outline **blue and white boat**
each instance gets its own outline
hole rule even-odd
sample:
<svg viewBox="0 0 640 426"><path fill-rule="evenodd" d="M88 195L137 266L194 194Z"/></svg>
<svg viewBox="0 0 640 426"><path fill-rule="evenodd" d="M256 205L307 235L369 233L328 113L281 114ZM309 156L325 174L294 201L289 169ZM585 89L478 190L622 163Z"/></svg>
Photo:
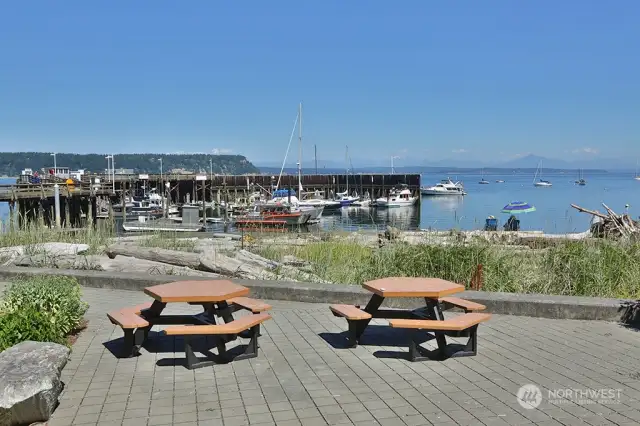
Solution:
<svg viewBox="0 0 640 426"><path fill-rule="evenodd" d="M336 202L337 200L340 204L342 208L343 207L349 206L356 202L361 198L357 196L357 193L356 196L350 196L347 191L340 193L336 193Z"/></svg>

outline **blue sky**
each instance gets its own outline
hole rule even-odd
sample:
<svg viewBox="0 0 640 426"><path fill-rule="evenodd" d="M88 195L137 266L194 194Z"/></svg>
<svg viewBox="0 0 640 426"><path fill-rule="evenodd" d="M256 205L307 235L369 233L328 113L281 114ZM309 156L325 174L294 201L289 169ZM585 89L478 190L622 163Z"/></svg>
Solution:
<svg viewBox="0 0 640 426"><path fill-rule="evenodd" d="M230 152L243 154L256 163L282 160L300 100L304 103L304 159L313 158L313 144L318 144L318 158L342 160L348 144L353 158L374 160L397 155L396 165L415 164L426 159L469 159L510 158L530 152L555 158L639 157L640 151L640 2L628 0L610 2L566 0L502 1L290 1L113 1L93 2L69 0L62 2L3 2L0 18L0 149L83 152Z"/></svg>

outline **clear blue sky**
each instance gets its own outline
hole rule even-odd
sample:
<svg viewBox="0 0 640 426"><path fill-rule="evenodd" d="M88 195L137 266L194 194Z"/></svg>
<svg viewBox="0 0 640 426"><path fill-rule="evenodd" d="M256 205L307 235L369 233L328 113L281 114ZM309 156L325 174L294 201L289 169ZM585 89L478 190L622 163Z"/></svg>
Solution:
<svg viewBox="0 0 640 426"><path fill-rule="evenodd" d="M243 154L256 163L282 159L300 100L304 104L305 159L312 159L312 144L318 144L319 158L343 160L346 143L355 159L382 159L398 154L397 164L418 163L424 159L509 157L531 151L549 157L640 156L640 2L636 0L437 1L209 1L66 1L60 2L3 2L0 18L0 149L70 152L210 152L214 149Z"/></svg>

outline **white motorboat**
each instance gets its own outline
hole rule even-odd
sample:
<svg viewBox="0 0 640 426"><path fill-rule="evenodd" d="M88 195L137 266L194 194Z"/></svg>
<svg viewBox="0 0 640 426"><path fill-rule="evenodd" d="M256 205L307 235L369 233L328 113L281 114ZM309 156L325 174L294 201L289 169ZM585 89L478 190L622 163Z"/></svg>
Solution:
<svg viewBox="0 0 640 426"><path fill-rule="evenodd" d="M381 197L376 200L376 206L381 207L396 207L411 206L415 204L418 198L417 197L413 197L411 192L406 184L401 184L396 188L392 189L389 193L388 197Z"/></svg>
<svg viewBox="0 0 640 426"><path fill-rule="evenodd" d="M421 188L421 194L429 196L460 196L467 195L461 182L453 182L448 178L443 180L439 183L433 186L429 187Z"/></svg>

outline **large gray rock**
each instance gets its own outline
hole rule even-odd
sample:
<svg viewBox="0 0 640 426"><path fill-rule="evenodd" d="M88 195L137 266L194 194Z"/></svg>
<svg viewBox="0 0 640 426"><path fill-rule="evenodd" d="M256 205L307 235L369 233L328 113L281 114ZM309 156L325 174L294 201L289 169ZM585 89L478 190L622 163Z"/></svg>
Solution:
<svg viewBox="0 0 640 426"><path fill-rule="evenodd" d="M26 424L48 420L57 404L63 386L60 380L60 374L68 359L70 349L60 344L26 341L12 347L0 353L0 426L8 426Z"/></svg>

